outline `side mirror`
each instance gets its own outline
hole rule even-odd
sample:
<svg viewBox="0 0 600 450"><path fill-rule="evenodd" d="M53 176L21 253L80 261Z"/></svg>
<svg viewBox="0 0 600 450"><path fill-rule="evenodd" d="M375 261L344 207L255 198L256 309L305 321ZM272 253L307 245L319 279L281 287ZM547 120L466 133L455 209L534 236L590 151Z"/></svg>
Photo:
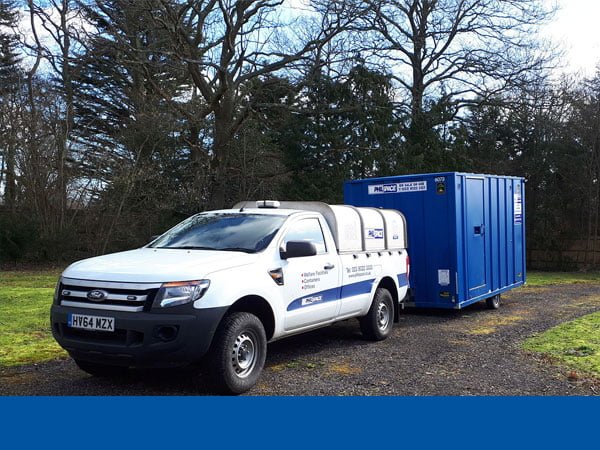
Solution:
<svg viewBox="0 0 600 450"><path fill-rule="evenodd" d="M288 241L286 247L286 251L280 250L280 255L281 259L285 259L294 258L300 257L313 256L317 254L317 250L315 244L311 242L305 241Z"/></svg>

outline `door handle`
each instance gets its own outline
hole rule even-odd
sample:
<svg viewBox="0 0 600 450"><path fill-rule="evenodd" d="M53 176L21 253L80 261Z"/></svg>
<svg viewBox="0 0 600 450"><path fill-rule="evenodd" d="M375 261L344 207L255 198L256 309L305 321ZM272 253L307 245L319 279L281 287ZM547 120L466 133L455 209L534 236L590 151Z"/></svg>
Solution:
<svg viewBox="0 0 600 450"><path fill-rule="evenodd" d="M336 267L335 266L335 265L328 263L324 266L324 270L330 270Z"/></svg>

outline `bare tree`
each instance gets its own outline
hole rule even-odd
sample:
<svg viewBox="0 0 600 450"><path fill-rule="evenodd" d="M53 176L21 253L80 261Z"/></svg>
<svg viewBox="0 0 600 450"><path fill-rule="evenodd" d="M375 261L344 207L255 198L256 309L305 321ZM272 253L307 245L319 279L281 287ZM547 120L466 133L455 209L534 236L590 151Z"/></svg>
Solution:
<svg viewBox="0 0 600 450"><path fill-rule="evenodd" d="M589 267L597 267L597 263L599 250L598 245L600 230L600 67L593 77L584 80L572 94L572 116L568 125L568 130L571 134L571 139L581 153L581 158L578 165L578 171L581 175L576 180L580 187L579 198L585 202L580 209L582 216L580 229L587 228L584 264ZM585 233L579 232L582 237Z"/></svg>
<svg viewBox="0 0 600 450"><path fill-rule="evenodd" d="M20 67L20 59L16 48L18 42L15 30L19 19L19 15L14 1L0 0L0 157L1 161L0 168L0 189L4 188L4 192L0 192L10 210L14 211L17 192L15 163L16 151L18 144L18 103L17 99L22 77L22 71Z"/></svg>
<svg viewBox="0 0 600 450"><path fill-rule="evenodd" d="M368 25L381 38L374 47L380 56L387 58L394 69L396 81L408 92L410 109L409 114L413 126L419 122L423 114L427 97L431 96L444 103L456 114L462 107L471 103L475 97L483 99L496 94L547 63L546 56L535 39L536 28L550 18L553 13L541 0L368 0L372 12Z"/></svg>
<svg viewBox="0 0 600 450"><path fill-rule="evenodd" d="M278 12L284 0L191 0L179 1L161 0L164 14L154 16L157 24L169 31L171 42L171 57L186 67L194 86L203 99L203 107L194 113L202 117L211 117L213 125L211 167L214 179L211 195L211 206L220 207L227 203L225 177L231 156L233 139L251 112L251 107L244 97L242 87L253 80L279 71L303 59L306 55L330 40L352 22L361 8L349 9L345 2L334 2L324 1L314 5L316 13L309 17L317 21L312 28L308 22L296 22L293 36L283 36L282 29L284 24Z"/></svg>
<svg viewBox="0 0 600 450"><path fill-rule="evenodd" d="M41 59L45 59L58 81L55 87L61 95L64 106L61 116L62 125L54 136L57 150L56 167L58 181L57 185L58 227L61 228L64 224L67 205L67 187L69 180L67 172L67 165L71 142L71 134L74 122L74 96L72 66L73 54L73 41L76 34L77 9L73 0L51 0L47 2L37 2L33 0L27 0L34 42L30 46L36 55L36 61L29 75L29 89L32 90L31 81L39 65ZM50 37L50 43L43 42L40 38L40 29L44 30L44 34ZM32 113L35 113L35 105L32 101L31 107ZM30 98L34 98L31 91Z"/></svg>

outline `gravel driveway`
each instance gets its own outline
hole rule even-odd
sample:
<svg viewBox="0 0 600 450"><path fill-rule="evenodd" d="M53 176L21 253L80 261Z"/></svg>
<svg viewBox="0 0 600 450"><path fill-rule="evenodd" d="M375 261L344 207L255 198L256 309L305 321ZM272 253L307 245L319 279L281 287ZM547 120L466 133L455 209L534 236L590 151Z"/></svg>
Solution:
<svg viewBox="0 0 600 450"><path fill-rule="evenodd" d="M259 383L249 394L254 395L595 395L600 393L600 382L574 376L564 369L520 350L520 343L528 337L565 321L600 309L600 285L581 284L534 288L522 288L504 296L501 308L496 311L487 311L482 303L460 311L406 310L390 338L377 344L362 340L357 322L352 320L313 332L270 344L265 369ZM0 369L0 395L189 395L208 394L203 374L193 369L138 372L118 381L94 378L82 372L69 359L36 365Z"/></svg>

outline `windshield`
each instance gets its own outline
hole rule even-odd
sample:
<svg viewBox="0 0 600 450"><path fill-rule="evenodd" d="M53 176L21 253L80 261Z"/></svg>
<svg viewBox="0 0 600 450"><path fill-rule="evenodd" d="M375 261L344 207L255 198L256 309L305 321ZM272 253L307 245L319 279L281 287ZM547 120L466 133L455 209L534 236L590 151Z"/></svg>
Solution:
<svg viewBox="0 0 600 450"><path fill-rule="evenodd" d="M203 213L191 217L177 225L154 241L149 247L154 248L198 249L211 250L238 251L253 253L261 251L267 247L285 220L286 216L255 214L221 213Z"/></svg>

